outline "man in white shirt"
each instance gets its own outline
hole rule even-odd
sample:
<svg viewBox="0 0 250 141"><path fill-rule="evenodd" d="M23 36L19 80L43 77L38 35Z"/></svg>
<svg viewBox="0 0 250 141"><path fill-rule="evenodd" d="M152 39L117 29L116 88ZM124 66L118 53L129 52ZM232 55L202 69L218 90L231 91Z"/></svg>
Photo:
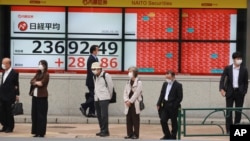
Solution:
<svg viewBox="0 0 250 141"><path fill-rule="evenodd" d="M248 87L248 71L246 67L242 65L242 56L240 52L236 52L232 54L233 64L226 66L223 72L221 77L220 82L219 90L222 96L226 98L226 107L228 108L232 108L235 102L235 107L243 107L245 94L247 93ZM233 123L232 114L232 110L227 110L226 119L226 130L229 135L230 129L230 125L232 125ZM234 124L238 124L240 123L241 119L241 110L237 110L236 112L235 110L235 117ZM225 80L227 76L227 81L225 84Z"/></svg>
<svg viewBox="0 0 250 141"><path fill-rule="evenodd" d="M166 73L166 82L163 83L160 96L157 103L157 107L159 114L161 122L162 130L164 134L164 135L161 139L161 140L172 139L176 139L178 127L177 119L178 115L178 109L180 108L182 99L183 99L183 93L182 84L175 80L175 74L173 71L169 70ZM172 129L170 132L168 125L168 120L171 119Z"/></svg>
<svg viewBox="0 0 250 141"><path fill-rule="evenodd" d="M12 113L12 106L15 102L15 101L19 100L19 74L15 70L11 68L11 60L8 58L3 58L2 63L3 73L1 82L0 87L0 92L1 114L0 112L1 119L1 123L3 126L0 132L10 133L13 132L14 126L14 117Z"/></svg>

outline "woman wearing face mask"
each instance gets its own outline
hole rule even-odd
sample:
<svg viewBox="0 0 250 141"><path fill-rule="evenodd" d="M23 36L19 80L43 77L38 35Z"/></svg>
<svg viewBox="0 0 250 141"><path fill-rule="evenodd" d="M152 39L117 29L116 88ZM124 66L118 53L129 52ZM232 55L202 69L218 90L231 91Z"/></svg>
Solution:
<svg viewBox="0 0 250 141"><path fill-rule="evenodd" d="M124 91L124 96L125 110L124 112L126 116L126 122L127 132L127 136L123 137L126 139L138 139L139 137L140 119L140 110L139 103L142 99L142 82L139 80L138 75L138 71L137 67L130 67L128 70L128 76L130 80L126 83Z"/></svg>
<svg viewBox="0 0 250 141"><path fill-rule="evenodd" d="M40 62L39 60L38 70L35 75L31 80L30 83L33 87L33 88L30 93L30 94L32 97L32 107L31 111L32 125L31 133L35 136L32 137L44 137L46 133L47 120L48 102L48 91L47 89L49 81L48 64L46 60L41 60Z"/></svg>

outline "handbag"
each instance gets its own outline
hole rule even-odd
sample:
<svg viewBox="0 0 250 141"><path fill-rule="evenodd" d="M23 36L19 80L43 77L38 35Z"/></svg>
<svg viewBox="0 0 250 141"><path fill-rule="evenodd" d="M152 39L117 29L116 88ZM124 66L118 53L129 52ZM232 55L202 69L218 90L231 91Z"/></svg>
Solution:
<svg viewBox="0 0 250 141"><path fill-rule="evenodd" d="M116 103L116 92L114 88L113 87L113 92L112 96L110 100L110 103Z"/></svg>
<svg viewBox="0 0 250 141"><path fill-rule="evenodd" d="M141 111L145 109L145 105L143 101L143 96L141 94L142 98L142 99L139 103L140 109Z"/></svg>
<svg viewBox="0 0 250 141"><path fill-rule="evenodd" d="M19 115L23 115L24 114L23 111L23 104L20 102L15 102L12 106L12 113L14 116Z"/></svg>

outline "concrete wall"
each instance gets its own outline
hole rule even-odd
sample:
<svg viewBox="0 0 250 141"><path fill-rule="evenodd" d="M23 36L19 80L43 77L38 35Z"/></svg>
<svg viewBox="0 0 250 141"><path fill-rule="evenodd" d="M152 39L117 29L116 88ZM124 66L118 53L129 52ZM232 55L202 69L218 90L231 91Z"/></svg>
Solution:
<svg viewBox="0 0 250 141"><path fill-rule="evenodd" d="M88 91L85 85L86 74L50 74L49 91L49 116L65 116L63 117L72 116L82 116L79 110L80 104L85 101L84 93ZM225 99L220 94L218 90L220 76L194 76L178 75L177 78L183 85L184 96L182 104L182 108L208 108L225 107ZM146 108L141 114L141 116L146 117L159 117L155 106L159 96L162 84L165 79L163 75L141 75L140 78L143 83L143 91ZM113 104L110 104L110 116L124 116L123 112L124 108L123 101L123 90L124 86L128 79L126 75L112 75L113 79L117 93L117 103ZM20 94L21 92L20 100L24 105L24 111L25 115L30 115L31 109L31 98L28 94L29 88L29 82L34 74L22 73L24 74L20 74ZM189 118L198 118L203 117L208 114L208 112L202 111L191 111L193 112L187 113ZM244 107L250 107L250 92L246 95ZM222 112L212 115L218 118L223 116ZM250 116L250 111L246 113Z"/></svg>

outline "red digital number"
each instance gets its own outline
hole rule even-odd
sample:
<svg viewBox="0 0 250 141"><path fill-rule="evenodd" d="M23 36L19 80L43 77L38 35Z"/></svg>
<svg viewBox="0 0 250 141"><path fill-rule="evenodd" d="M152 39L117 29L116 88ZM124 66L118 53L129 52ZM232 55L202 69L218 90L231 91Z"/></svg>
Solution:
<svg viewBox="0 0 250 141"><path fill-rule="evenodd" d="M110 66L112 68L116 68L118 65L117 58L111 58L110 60L107 58L102 58L101 61L101 66L102 68L106 68Z"/></svg>
<svg viewBox="0 0 250 141"><path fill-rule="evenodd" d="M75 57L69 57L69 63L68 67L74 68L79 67L84 67L85 65L85 58L84 57L80 57L76 59Z"/></svg>
<svg viewBox="0 0 250 141"><path fill-rule="evenodd" d="M85 65L85 58L81 57L80 56L77 60L77 66L80 67L84 67Z"/></svg>

